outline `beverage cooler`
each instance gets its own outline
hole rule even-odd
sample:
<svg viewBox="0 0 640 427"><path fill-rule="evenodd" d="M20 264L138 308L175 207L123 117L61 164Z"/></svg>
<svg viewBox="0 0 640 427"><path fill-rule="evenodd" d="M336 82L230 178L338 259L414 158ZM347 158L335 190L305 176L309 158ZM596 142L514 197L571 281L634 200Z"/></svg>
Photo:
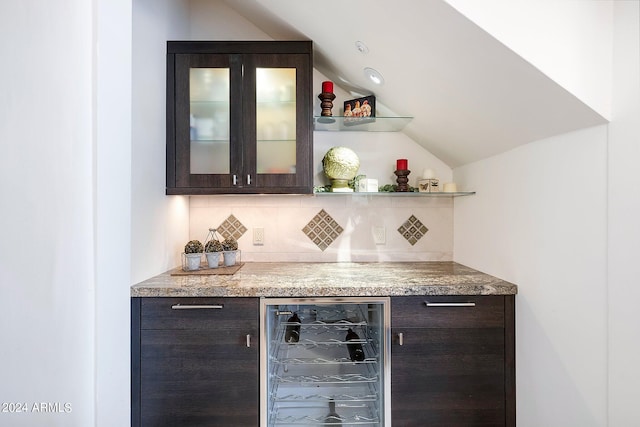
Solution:
<svg viewBox="0 0 640 427"><path fill-rule="evenodd" d="M302 298L278 299L262 298L261 305L261 426L390 426L390 303L387 297L365 298Z"/></svg>

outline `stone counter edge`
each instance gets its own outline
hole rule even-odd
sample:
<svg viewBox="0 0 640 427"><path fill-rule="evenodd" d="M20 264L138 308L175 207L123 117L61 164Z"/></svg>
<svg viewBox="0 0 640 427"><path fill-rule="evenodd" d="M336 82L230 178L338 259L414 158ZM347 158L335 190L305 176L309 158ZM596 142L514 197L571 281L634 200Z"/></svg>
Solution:
<svg viewBox="0 0 640 427"><path fill-rule="evenodd" d="M516 285L459 264L451 262L427 262L421 263L248 263L235 275L191 276L172 276L166 272L131 287L131 297L320 297L442 295L517 295ZM311 269L314 275L309 275L306 269Z"/></svg>

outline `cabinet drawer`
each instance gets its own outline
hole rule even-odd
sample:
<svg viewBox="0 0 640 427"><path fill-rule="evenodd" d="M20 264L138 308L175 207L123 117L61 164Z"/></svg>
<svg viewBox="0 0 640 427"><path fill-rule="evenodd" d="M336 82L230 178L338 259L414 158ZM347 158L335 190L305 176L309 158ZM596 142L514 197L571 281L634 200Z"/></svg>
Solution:
<svg viewBox="0 0 640 427"><path fill-rule="evenodd" d="M141 298L141 330L153 329L174 330L191 329L214 329L218 330L231 329L251 329L256 327L259 310L257 298L161 298Z"/></svg>
<svg viewBox="0 0 640 427"><path fill-rule="evenodd" d="M392 328L404 327L427 328L503 328L505 324L505 305L504 296L409 296L407 297L392 297L391 303Z"/></svg>

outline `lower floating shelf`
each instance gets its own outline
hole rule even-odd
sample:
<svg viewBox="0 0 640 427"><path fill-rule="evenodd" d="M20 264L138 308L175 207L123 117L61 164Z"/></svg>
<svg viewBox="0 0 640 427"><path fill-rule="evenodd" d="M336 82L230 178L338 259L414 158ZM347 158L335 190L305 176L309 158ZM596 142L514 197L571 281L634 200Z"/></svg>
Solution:
<svg viewBox="0 0 640 427"><path fill-rule="evenodd" d="M426 192L315 192L313 196L331 196L338 197L347 195L358 196L376 196L399 197L455 197L475 195L475 191L470 192L434 192L430 193Z"/></svg>

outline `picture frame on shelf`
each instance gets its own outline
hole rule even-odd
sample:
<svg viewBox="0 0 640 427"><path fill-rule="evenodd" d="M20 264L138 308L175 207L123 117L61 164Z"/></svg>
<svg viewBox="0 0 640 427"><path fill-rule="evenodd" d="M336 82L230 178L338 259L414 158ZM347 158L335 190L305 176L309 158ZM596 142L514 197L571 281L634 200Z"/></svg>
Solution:
<svg viewBox="0 0 640 427"><path fill-rule="evenodd" d="M344 125L349 126L373 122L375 121L376 111L376 98L372 95L344 101Z"/></svg>

